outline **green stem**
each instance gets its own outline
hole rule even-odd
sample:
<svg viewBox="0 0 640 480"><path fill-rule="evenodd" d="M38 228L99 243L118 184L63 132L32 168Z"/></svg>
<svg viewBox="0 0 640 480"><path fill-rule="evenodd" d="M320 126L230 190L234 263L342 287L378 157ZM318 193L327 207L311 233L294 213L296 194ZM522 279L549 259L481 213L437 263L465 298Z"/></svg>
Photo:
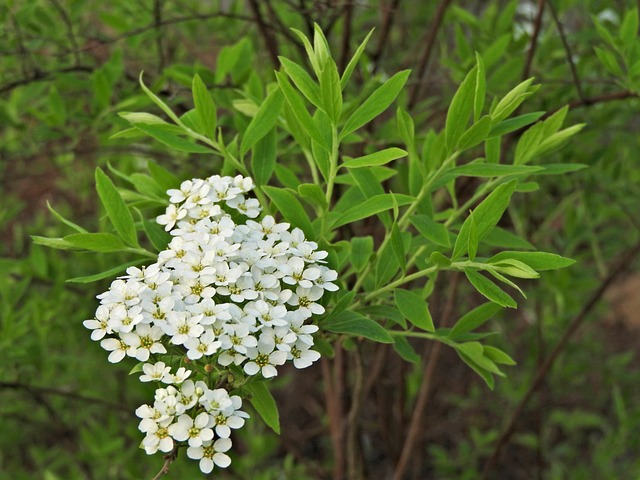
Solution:
<svg viewBox="0 0 640 480"><path fill-rule="evenodd" d="M365 302L370 300L381 294L398 287L406 283L410 282L414 280L428 275L438 270L438 266L433 266L428 268L403 277L396 281L391 283L368 294L365 298Z"/></svg>
<svg viewBox="0 0 640 480"><path fill-rule="evenodd" d="M388 333L395 336L400 336L416 338L421 338L435 340L455 348L455 342L450 341L445 337L440 336L436 334L421 332L409 331L405 331L389 330Z"/></svg>
<svg viewBox="0 0 640 480"><path fill-rule="evenodd" d="M332 146L330 158L330 165L329 178L327 179L326 196L326 208L321 221L321 237L325 237L327 234L326 227L327 229L326 218L330 210L335 180L338 169L338 155L339 141L337 129L337 124L332 124Z"/></svg>

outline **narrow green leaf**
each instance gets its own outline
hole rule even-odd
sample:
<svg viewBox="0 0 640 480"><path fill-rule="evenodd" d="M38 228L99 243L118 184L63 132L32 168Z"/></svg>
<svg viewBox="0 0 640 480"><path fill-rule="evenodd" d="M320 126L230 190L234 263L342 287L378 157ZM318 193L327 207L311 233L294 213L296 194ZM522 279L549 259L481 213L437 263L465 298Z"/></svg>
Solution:
<svg viewBox="0 0 640 480"><path fill-rule="evenodd" d="M470 282L480 294L481 294L491 301L503 307L517 308L517 304L510 296L494 283L476 271L471 269L465 269L465 274Z"/></svg>
<svg viewBox="0 0 640 480"><path fill-rule="evenodd" d="M243 135L240 148L240 155L243 156L263 137L274 128L283 105L284 99L281 89L275 89L270 93L262 104L254 118L252 119Z"/></svg>
<svg viewBox="0 0 640 480"><path fill-rule="evenodd" d="M254 144L251 157L251 165L256 185L261 186L267 184L273 173L275 166L277 155L277 145L276 126Z"/></svg>
<svg viewBox="0 0 640 480"><path fill-rule="evenodd" d="M312 67L317 75L321 71L316 55L310 42L306 35L302 32L294 28L290 29L299 37L303 44L308 57L311 63Z"/></svg>
<svg viewBox="0 0 640 480"><path fill-rule="evenodd" d="M428 308L428 304L424 298L413 291L398 289L394 291L395 303L402 315L414 325L419 328L429 332L434 332L435 328Z"/></svg>
<svg viewBox="0 0 640 480"><path fill-rule="evenodd" d="M474 216L472 212L469 216L468 242L468 255L470 260L473 261L476 255L479 243L478 231Z"/></svg>
<svg viewBox="0 0 640 480"><path fill-rule="evenodd" d="M394 205L394 199L400 207L414 202L416 198L405 195L397 194L382 194L369 198L360 204L353 207L341 213L334 221L330 228L337 228L343 225L363 219L384 211L392 209Z"/></svg>
<svg viewBox="0 0 640 480"><path fill-rule="evenodd" d="M129 245L135 247L139 246L136 230L132 215L124 201L111 180L100 168L96 168L95 176L96 184L96 189L102 204L114 228L120 237Z"/></svg>
<svg viewBox="0 0 640 480"><path fill-rule="evenodd" d="M542 111L541 111L524 114L513 118L506 119L494 125L489 133L489 138L503 135L510 133L533 123L537 121L546 112Z"/></svg>
<svg viewBox="0 0 640 480"><path fill-rule="evenodd" d="M406 254L403 239L400 231L398 227L397 222L394 222L391 229L390 238L390 243L392 251L398 262L403 273L406 273Z"/></svg>
<svg viewBox="0 0 640 480"><path fill-rule="evenodd" d="M298 186L298 194L302 197L310 201L314 205L323 209L326 209L327 205L325 194L321 187L315 184L302 184Z"/></svg>
<svg viewBox="0 0 640 480"><path fill-rule="evenodd" d="M458 349L455 349L460 358L473 370L485 381L490 390L494 390L495 382L493 375L489 372L478 365L468 356L464 353Z"/></svg>
<svg viewBox="0 0 640 480"><path fill-rule="evenodd" d="M486 76L484 64L482 58L478 52L476 52L476 76L474 98L474 120L476 123L480 119L484 105L486 93Z"/></svg>
<svg viewBox="0 0 640 480"><path fill-rule="evenodd" d="M410 219L411 224L417 229L420 234L432 242L438 245L449 248L451 246L450 242L449 233L446 227L442 224L435 221L426 215L413 215Z"/></svg>
<svg viewBox="0 0 640 480"><path fill-rule="evenodd" d="M410 73L410 70L405 70L396 74L375 90L352 114L347 120L340 134L340 140L369 122L380 114L390 106L402 89Z"/></svg>
<svg viewBox="0 0 640 480"><path fill-rule="evenodd" d="M373 239L370 235L365 237L353 237L351 240L352 247L351 248L351 261L353 266L357 272L362 272L367 264L373 252Z"/></svg>
<svg viewBox="0 0 640 480"><path fill-rule="evenodd" d="M52 207L48 200L46 203L49 210L54 216L57 219L64 224L75 230L80 233L88 233L87 230L65 218L60 214L56 211Z"/></svg>
<svg viewBox="0 0 640 480"><path fill-rule="evenodd" d="M197 73L193 78L192 87L192 91L193 99L198 121L199 128L198 132L215 141L217 121L217 115L215 103L206 86Z"/></svg>
<svg viewBox="0 0 640 480"><path fill-rule="evenodd" d="M518 236L511 232L500 227L495 227L483 240L484 243L490 246L502 248L508 248L530 250L535 250L535 246L526 240Z"/></svg>
<svg viewBox="0 0 640 480"><path fill-rule="evenodd" d="M544 252L529 252L505 251L497 254L490 258L487 262L490 263L495 263L502 260L511 259L521 261L536 271L554 270L567 267L574 264L576 261L556 254Z"/></svg>
<svg viewBox="0 0 640 480"><path fill-rule="evenodd" d="M462 151L469 149L486 140L491 129L492 121L490 116L483 116L466 131L461 135L456 145L456 149Z"/></svg>
<svg viewBox="0 0 640 480"><path fill-rule="evenodd" d="M411 363L416 364L420 361L421 357L417 354L411 345L408 341L404 336L394 336L395 341L394 348L401 358Z"/></svg>
<svg viewBox="0 0 640 480"><path fill-rule="evenodd" d="M320 89L318 85L309 75L306 70L294 62L280 55L279 59L287 76L291 79L300 92L315 106L321 108L323 104L320 94Z"/></svg>
<svg viewBox="0 0 640 480"><path fill-rule="evenodd" d="M503 97L493 110L491 116L495 124L505 119L522 104L522 102L532 95L538 87L532 87L533 78L529 78L515 87Z"/></svg>
<svg viewBox="0 0 640 480"><path fill-rule="evenodd" d="M510 366L516 365L516 362L507 354L501 350L491 346L483 345L483 352L484 356L492 361L497 364L502 364Z"/></svg>
<svg viewBox="0 0 640 480"><path fill-rule="evenodd" d="M626 45L629 45L637 41L638 31L638 12L637 8L633 8L628 11L625 15L621 26L620 25L619 36L620 40Z"/></svg>
<svg viewBox="0 0 640 480"><path fill-rule="evenodd" d="M180 184L180 180L172 173L170 171L151 161L147 161L147 166L152 177L165 191L173 188L177 188Z"/></svg>
<svg viewBox="0 0 640 480"><path fill-rule="evenodd" d="M62 250L75 250L78 248L73 245L62 238L57 238L47 237L32 235L31 238L34 244L39 245L45 246L51 248Z"/></svg>
<svg viewBox="0 0 640 480"><path fill-rule="evenodd" d="M476 86L476 77L477 67L474 67L465 78L452 99L447 115L445 126L445 144L448 151L452 151L460 138L466 129L474 107L474 98Z"/></svg>
<svg viewBox="0 0 640 480"><path fill-rule="evenodd" d="M291 223L293 227L298 227L302 229L307 239L312 239L315 237L312 225L307 214L302 206L295 196L287 190L270 186L264 186L263 189L277 207L278 211L282 214L285 219Z"/></svg>
<svg viewBox="0 0 640 480"><path fill-rule="evenodd" d="M446 173L446 177L456 178L460 176L479 177L483 177L487 178L494 177L500 177L516 175L521 176L543 172L546 167L537 166L515 165L499 164L479 162L473 162L450 170Z"/></svg>
<svg viewBox="0 0 640 480"><path fill-rule="evenodd" d="M457 344L456 349L467 356L481 368L489 372L503 377L504 375L495 364L493 361L484 356L484 349L482 344L478 342L464 342L466 343Z"/></svg>
<svg viewBox="0 0 640 480"><path fill-rule="evenodd" d="M135 128L141 131L168 146L176 150L189 153L211 153L214 151L211 148L203 146L169 132L161 126L146 124L135 124Z"/></svg>
<svg viewBox="0 0 640 480"><path fill-rule="evenodd" d="M347 160L341 165L347 168L358 168L375 166L380 165L384 165L394 160L407 156L407 152L401 149L393 147L393 148L384 149L371 154Z"/></svg>
<svg viewBox="0 0 640 480"><path fill-rule="evenodd" d="M139 83L141 87L145 93L160 109L164 111L167 116L173 120L177 125L182 125L182 123L175 113L157 96L144 84L143 79L143 72L141 72L139 78Z"/></svg>
<svg viewBox="0 0 640 480"><path fill-rule="evenodd" d="M492 318L501 310L501 306L493 302L487 302L477 307L459 319L449 333L448 337L454 339L460 335L475 330Z"/></svg>
<svg viewBox="0 0 640 480"><path fill-rule="evenodd" d="M159 224L150 221L145 218L139 210L138 214L140 218L146 235L154 248L159 252L165 250L172 237Z"/></svg>
<svg viewBox="0 0 640 480"><path fill-rule="evenodd" d="M67 242L75 247L92 251L107 253L122 251L127 250L126 246L118 236L107 233L75 233L77 234L66 235L63 239Z"/></svg>
<svg viewBox="0 0 640 480"><path fill-rule="evenodd" d="M348 82L369 40L374 30L373 28L359 46L351 59L347 65L344 71L340 80L341 89L343 90Z"/></svg>
<svg viewBox="0 0 640 480"><path fill-rule="evenodd" d="M493 229L500 219L508 206L512 195L517 184L517 180L513 180L499 186L481 203L473 210L473 221L475 221L477 228L477 237L479 242ZM467 252L469 247L469 231L471 228L471 214L463 224L456 240L452 260L456 260Z"/></svg>
<svg viewBox="0 0 640 480"><path fill-rule="evenodd" d="M66 280L67 283L79 283L83 284L95 282L107 278L111 278L124 271L131 266L136 266L143 263L148 260L141 258L112 268L108 270L96 274L85 276L77 277Z"/></svg>
<svg viewBox="0 0 640 480"><path fill-rule="evenodd" d="M331 332L363 337L381 343L394 343L393 338L381 325L357 312L346 310L337 315L333 318L327 321L321 323L321 329Z"/></svg>
<svg viewBox="0 0 640 480"><path fill-rule="evenodd" d="M277 405L265 382L252 382L245 385L245 387L251 394L250 402L268 427L270 427L276 434L280 435L280 429L279 414Z"/></svg>
<svg viewBox="0 0 640 480"><path fill-rule="evenodd" d="M315 140L320 145L326 148L329 148L324 138L321 134L319 130L308 111L300 95L296 92L287 79L283 74L276 72L277 79L283 94L295 117L311 139Z"/></svg>
<svg viewBox="0 0 640 480"><path fill-rule="evenodd" d="M322 102L321 107L334 124L337 124L341 114L343 101L342 98L342 93L340 85L340 79L336 65L332 58L328 58L322 71L320 79L321 97Z"/></svg>

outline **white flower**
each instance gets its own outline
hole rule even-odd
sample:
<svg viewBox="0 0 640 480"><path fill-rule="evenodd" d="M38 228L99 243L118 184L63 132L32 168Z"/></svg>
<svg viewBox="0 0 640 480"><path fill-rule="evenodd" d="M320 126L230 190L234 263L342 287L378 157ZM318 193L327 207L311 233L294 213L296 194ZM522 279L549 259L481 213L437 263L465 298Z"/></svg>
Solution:
<svg viewBox="0 0 640 480"><path fill-rule="evenodd" d="M316 351L309 349L309 345L301 342L297 342L295 346L292 347L290 355L293 359L294 366L299 369L306 368L319 359L321 355Z"/></svg>
<svg viewBox="0 0 640 480"><path fill-rule="evenodd" d="M247 356L251 360L244 365L244 371L249 375L255 375L261 372L264 378L270 378L277 375L277 370L275 366L285 364L287 357L287 353L280 350L274 350L275 346L273 339L261 338L258 343L257 348L248 349Z"/></svg>
<svg viewBox="0 0 640 480"><path fill-rule="evenodd" d="M213 329L209 328L199 338L189 337L184 343L184 345L187 349L187 357L192 360L196 360L203 357L212 355L220 348L221 342L217 340Z"/></svg>
<svg viewBox="0 0 640 480"><path fill-rule="evenodd" d="M136 326L135 332L123 334L122 339L124 343L130 346L134 353L133 355L140 361L148 361L150 354L161 353L167 353L166 349L159 340L163 337L163 331L158 327L145 324L141 324Z"/></svg>
<svg viewBox="0 0 640 480"><path fill-rule="evenodd" d="M231 429L238 429L242 427L249 415L239 409L241 408L242 404L241 398L236 395L230 397L231 405L213 414L213 421L215 425L215 433L222 438L228 438L231 433Z"/></svg>
<svg viewBox="0 0 640 480"><path fill-rule="evenodd" d="M204 441L208 441L213 439L214 434L212 429L207 427L210 421L209 414L203 411L193 419L188 414L183 414L178 417L177 422L170 425L168 430L170 435L177 441L188 441L189 447L198 447L202 445Z"/></svg>
<svg viewBox="0 0 640 480"><path fill-rule="evenodd" d="M233 403L227 391L222 388L212 390L208 390L199 398L199 403L204 406L207 411L214 415L222 411L226 411L233 408Z"/></svg>
<svg viewBox="0 0 640 480"><path fill-rule="evenodd" d="M191 316L184 312L170 312L167 318L167 322L163 324L162 329L167 335L171 337L171 343L177 345L181 345L190 339L198 338L204 331L204 327L198 323L202 317L199 315Z"/></svg>
<svg viewBox="0 0 640 480"><path fill-rule="evenodd" d="M323 291L321 288L314 286L310 288L298 287L295 293L291 297L288 303L295 306L298 305L303 312L309 312L313 314L322 314L326 310L321 305L314 302L322 297Z"/></svg>
<svg viewBox="0 0 640 480"><path fill-rule="evenodd" d="M112 330L109 325L110 312L109 308L101 304L96 311L95 318L83 321L83 325L87 328L93 330L91 333L91 339L95 341L102 339L108 333L112 333Z"/></svg>
<svg viewBox="0 0 640 480"><path fill-rule="evenodd" d="M321 269L314 267L308 267L303 259L299 257L292 257L286 264L282 264L279 269L284 273L283 282L284 282L290 285L295 285L297 284L304 288L309 288L313 287L312 281L317 280L321 275Z"/></svg>
<svg viewBox="0 0 640 480"><path fill-rule="evenodd" d="M120 339L112 338L106 338L101 341L101 346L106 350L111 352L108 357L108 361L112 363L117 363L121 361L126 355L131 356L135 356L135 351L132 346L129 345Z"/></svg>
<svg viewBox="0 0 640 480"><path fill-rule="evenodd" d="M177 385L181 384L191 375L192 371L188 370L184 367L179 367L175 374L168 372L163 376L162 381L163 383Z"/></svg>
<svg viewBox="0 0 640 480"><path fill-rule="evenodd" d="M163 452L169 452L173 449L174 443L169 433L169 425L173 418L167 418L157 423L154 423L146 433L147 433L146 437L143 439L142 444L147 454L151 454L155 453L159 450Z"/></svg>
<svg viewBox="0 0 640 480"><path fill-rule="evenodd" d="M158 362L153 364L146 363L142 366L144 374L140 376L140 381L142 382L161 381L165 375L167 375L170 371L170 367L163 362Z"/></svg>
<svg viewBox="0 0 640 480"><path fill-rule="evenodd" d="M202 446L196 447L189 447L187 450L187 456L192 459L196 460L200 459L199 467L202 472L208 474L213 470L214 464L221 468L225 468L229 466L231 462L230 457L224 453L228 451L231 448L232 444L231 440L227 438L221 438L212 443L211 441L204 442Z"/></svg>

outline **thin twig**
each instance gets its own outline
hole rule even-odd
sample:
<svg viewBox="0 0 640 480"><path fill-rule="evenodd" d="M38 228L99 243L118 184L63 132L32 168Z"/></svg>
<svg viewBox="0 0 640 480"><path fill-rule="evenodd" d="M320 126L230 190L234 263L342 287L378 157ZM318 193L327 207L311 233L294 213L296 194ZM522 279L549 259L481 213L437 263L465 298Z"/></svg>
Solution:
<svg viewBox="0 0 640 480"><path fill-rule="evenodd" d="M611 285L632 263L635 258L640 252L640 240L625 253L621 259L590 297L578 314L572 320L562 337L556 345L551 353L537 371L534 380L516 407L500 436L491 455L485 464L482 474L482 479L487 479L499 460L503 450L509 442L515 430L516 425L522 414L526 405L543 382L559 355L563 352L569 341Z"/></svg>
<svg viewBox="0 0 640 480"><path fill-rule="evenodd" d="M10 82L0 87L0 94L4 93L20 86L26 85L35 82L46 80L51 76L59 73L82 72L91 73L94 69L89 66L78 65L78 66L65 67L63 68L47 71L37 71L30 76Z"/></svg>
<svg viewBox="0 0 640 480"><path fill-rule="evenodd" d="M419 61L418 67L416 69L416 73L417 77L410 94L408 106L410 110L418 101L421 86L426 69L434 47L438 31L442 23L445 12L452 0L441 0L437 7L436 11L428 28L426 36L425 47Z"/></svg>
<svg viewBox="0 0 640 480"><path fill-rule="evenodd" d="M156 480L160 479L163 475L168 474L170 464L176 459L178 452L178 448L176 445L172 451L164 455L164 463L160 470L151 480Z"/></svg>
<svg viewBox="0 0 640 480"><path fill-rule="evenodd" d="M529 78L534 55L537 47L538 39L542 24L542 19L546 0L538 0L537 13L534 22L533 31L530 43L529 49L528 49L522 76L523 80Z"/></svg>
<svg viewBox="0 0 640 480"><path fill-rule="evenodd" d="M272 63L275 69L278 69L280 65L278 57L278 52L279 50L276 38L275 38L265 22L261 12L259 3L255 0L247 0L257 26L260 33L263 38Z"/></svg>
<svg viewBox="0 0 640 480"><path fill-rule="evenodd" d="M575 65L572 52L567 40L563 27L560 21L552 0L548 0L548 6L549 8L555 23L564 48L567 60L579 99L584 99L584 93L582 89L582 84Z"/></svg>
<svg viewBox="0 0 640 480"><path fill-rule="evenodd" d="M435 342L426 361L426 370L421 383L414 408L409 425L409 429L404 442L400 458L397 465L393 476L393 480L402 480L411 459L413 457L414 449L423 431L422 419L433 383L432 381L438 362L442 348L442 342ZM441 317L441 327L446 327L453 312L459 283L459 275L454 275L450 288L449 295Z"/></svg>
<svg viewBox="0 0 640 480"><path fill-rule="evenodd" d="M74 63L76 66L80 64L79 48L75 34L73 28L73 24L68 14L64 8L60 3L59 0L49 0L58 12L64 23L67 30L67 34L72 47L72 51L74 59Z"/></svg>
<svg viewBox="0 0 640 480"><path fill-rule="evenodd" d="M51 395L60 396L75 400L104 406L112 409L126 412L131 415L131 412L129 408L123 405L116 404L105 400L76 393L49 387L43 387L19 383L20 382L0 382L0 388L23 390L31 392L36 392L43 395Z"/></svg>
<svg viewBox="0 0 640 480"><path fill-rule="evenodd" d="M388 37L391 30L400 1L401 0L392 0L388 9L382 9L384 15L382 21L378 42L375 50L371 57L372 63L372 73L376 73L379 67L380 62L384 49L388 42Z"/></svg>

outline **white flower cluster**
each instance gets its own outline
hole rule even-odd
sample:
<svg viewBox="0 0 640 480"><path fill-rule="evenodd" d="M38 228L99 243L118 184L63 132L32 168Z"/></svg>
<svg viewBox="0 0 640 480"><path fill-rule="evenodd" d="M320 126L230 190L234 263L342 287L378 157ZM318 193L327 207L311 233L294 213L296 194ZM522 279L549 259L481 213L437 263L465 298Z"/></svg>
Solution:
<svg viewBox="0 0 640 480"><path fill-rule="evenodd" d="M317 250L317 244L306 240L302 231L266 216L260 222L252 220L261 213L257 199L244 197L254 186L251 178L216 176L205 180L197 179L183 182L179 189L169 190L170 206L156 219L173 237L167 248L159 254L157 262L141 269L129 267L126 275L112 282L108 291L98 296L101 301L94 319L85 321L83 325L92 330L91 338L109 352L109 362L120 362L126 355L145 362L167 353L193 364L202 362L219 373L234 365L250 376L261 374L265 378L277 376L277 367L289 360L298 368L305 368L320 358L320 354L313 349L313 334L319 327L305 323L312 315L324 313L324 309L318 302L326 291L335 291L336 272L323 265L328 252ZM203 471L211 471L214 465L228 466L228 458L224 453L231 445L228 428L239 428L244 422L240 396L229 396L225 389L211 389L202 381L186 380L193 372L181 367L171 374L171 367L162 362L144 363L141 381L159 381L170 386L157 389L154 407L142 406L137 413L142 419L140 430L148 435L142 443L147 453L172 450L174 441L189 441L188 456L200 459ZM247 218L242 225L233 220L241 215ZM218 439L213 443L214 426Z"/></svg>

